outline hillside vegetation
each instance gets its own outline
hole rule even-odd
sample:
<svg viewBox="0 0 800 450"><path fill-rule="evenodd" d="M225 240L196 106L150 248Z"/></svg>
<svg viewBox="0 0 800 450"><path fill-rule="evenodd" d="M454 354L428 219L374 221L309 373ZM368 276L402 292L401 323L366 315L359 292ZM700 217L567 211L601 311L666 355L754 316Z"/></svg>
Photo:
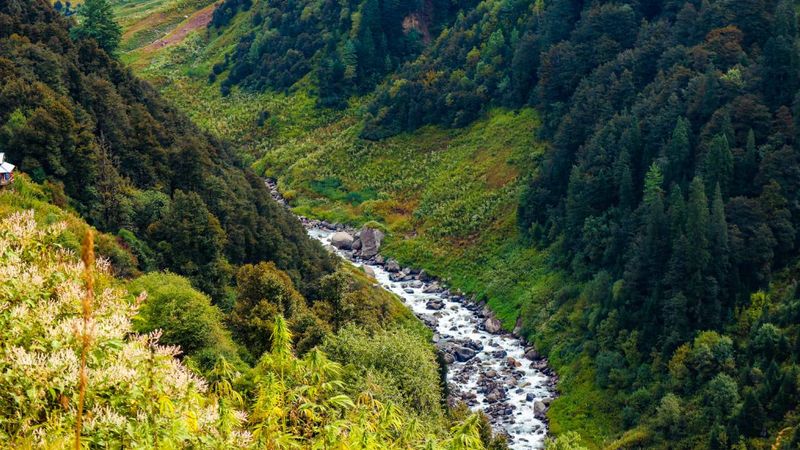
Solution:
<svg viewBox="0 0 800 450"><path fill-rule="evenodd" d="M442 375L430 333L395 296L380 288L365 272L337 261L307 236L299 222L271 199L262 179L245 165L246 154L196 125L101 47L85 16L77 24L55 12L47 1L0 3L0 150L19 167L14 184L0 188L0 442L1 448L184 448L405 448L462 449L502 448L503 439L494 439L486 417L445 406ZM140 2L125 2L120 8L151 7ZM178 3L187 9L204 5Z"/></svg>
<svg viewBox="0 0 800 450"><path fill-rule="evenodd" d="M425 268L489 302L509 329L518 324L561 373L561 395L550 411L552 431L578 430L592 448L791 448L798 444L798 343L796 278L799 210L797 127L798 56L796 5L792 1L650 2L601 2L488 0L451 9L440 30L413 52L376 67L387 68L358 82L358 57L352 69L337 66L335 58L346 61L352 48L381 48L374 34L359 34L359 8L373 8L385 2L359 2L342 22L318 13L327 2L297 2L289 12L308 6L310 16L289 13L278 22L268 19L276 1L219 10L226 19L155 55L135 51L124 56L209 131L236 142L256 170L277 178L298 212L338 221L361 223L375 219L392 232L387 252L407 263ZM309 29L330 40L304 47ZM336 77L356 82L343 90ZM258 71L256 62L281 71ZM396 29L396 20L379 28Z"/></svg>
<svg viewBox="0 0 800 450"><path fill-rule="evenodd" d="M371 448L483 449L480 429L485 426L479 416L457 416L449 434L439 408L437 384L421 377L421 389L430 389L432 403L417 405L418 392L409 397L407 384L397 385L392 369L372 370L385 355L358 357L367 339L349 327L329 344L332 350L350 355L344 367L316 348L298 357L292 346L293 337L284 318L278 314L270 324L272 342L253 368L233 366L215 349L216 363L202 376L192 368L199 360L193 356L180 361L181 351L195 352L189 341L197 336L225 341L217 313L204 315L212 331L188 317L175 317L174 313L191 314L214 308L207 297L191 288L188 281L169 275L149 275L133 283L135 293L144 285L153 289L133 296L113 274L107 258L95 260L91 244L83 245L82 260L68 246L79 221L67 213L61 213L73 223L59 221L55 207L47 207L29 181L22 181L0 194L0 204L5 210L31 206L35 208L0 215L0 272L5 280L0 295L0 370L0 439L2 448L68 448L75 444L93 448L128 446L139 448L187 447L266 448L329 446L365 446ZM419 336L408 330L378 332L378 337L404 357L392 361L406 361L423 377L437 371L433 356ZM152 311L162 309L166 301L177 303L172 314L153 316ZM164 325L164 331L143 332L142 328ZM189 344L184 347L173 346L176 337ZM49 225L35 218L47 212Z"/></svg>

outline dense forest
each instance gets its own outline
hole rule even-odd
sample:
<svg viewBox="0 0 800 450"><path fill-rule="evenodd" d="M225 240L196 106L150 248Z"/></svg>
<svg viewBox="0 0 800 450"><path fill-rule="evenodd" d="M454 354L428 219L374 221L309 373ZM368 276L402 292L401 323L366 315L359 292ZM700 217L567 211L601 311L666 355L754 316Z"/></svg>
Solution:
<svg viewBox="0 0 800 450"><path fill-rule="evenodd" d="M345 212L372 219L394 215L405 235L433 234L460 249L498 228L482 228L508 204L515 234L492 250L513 249L512 263L548 273L560 286L534 292L519 306L500 308L579 391L563 392L564 402L581 402L587 391L600 392L607 405L571 419L605 425L603 438L583 434L593 447L615 442L610 448L790 449L800 447L800 294L797 290L800 211L800 53L795 0L645 1L419 0L225 0L217 4L199 42L225 41L221 53L186 71L223 98L248 99L240 94L307 95L318 116L338 118L312 144L343 151L342 166L374 171L389 150L429 166L448 159L426 148L445 142L445 151L503 159L502 145L528 144L527 156L509 151L506 164L468 185L446 186L471 168L447 167L421 201L410 196L386 200L389 188L414 186L399 172L362 174L358 193L332 175L291 194L347 198ZM121 35L115 26L87 28L87 23L112 13L103 0L87 0L97 17L64 18L42 0L0 2L0 149L26 173L10 194L17 203L48 202L78 214L102 231L97 251L111 260L114 278L131 296L147 292L150 299L125 317L126 328L141 334L161 331L160 342L184 349L180 368L158 365L156 379L196 372L207 378L211 394L200 401L193 388L179 394L194 400L175 409L175 429L191 425L190 407L199 406L218 421L201 429L211 442L235 447L241 436L263 437L263 430L286 441L327 446L342 427L351 427L353 439L366 439L366 429L380 429L375 446L502 447L479 418L441 406L442 388L428 337L409 314L357 272L337 264L306 236L300 224L270 199L262 180L246 167L243 149L199 129L113 56ZM0 269L13 274L21 267L54 267L63 260L50 246L79 249L70 231L36 234L33 247L19 247L26 260L0 254ZM30 446L30 428L64 398L43 383L32 388L46 402L33 405L24 418L0 421L0 438ZM281 133L276 106L255 106L248 136ZM0 289L0 324L13 346L27 347L42 329L17 334L24 321L6 314ZM296 160L305 151L294 128L277 155ZM43 226L15 215L26 227L4 227L0 240ZM17 379L0 377L11 403L29 394L11 387ZM181 435L155 419L147 425L172 438ZM539 274L506 274L491 283L512 279L526 283ZM497 148L476 137L484 128L493 130ZM137 338L124 341L135 351L155 347ZM246 411L262 422L237 423L233 417ZM72 266L59 269L59 279L80 277ZM50 424L54 439L65 438L63 426ZM412 255L456 257L416 248ZM323 411L307 421L298 414L309 409ZM532 263L515 260L521 255L542 255ZM476 192L493 183L489 201ZM559 448L577 448L567 433ZM261 165L286 163L270 154ZM416 230L427 218L440 227ZM430 429L397 426L430 422ZM170 360L169 350L150 351ZM42 300L25 290L29 303ZM300 167L292 176L302 184Z"/></svg>
<svg viewBox="0 0 800 450"><path fill-rule="evenodd" d="M492 107L535 107L544 119L538 135L549 142L544 157L525 168L526 186L518 204L518 225L530 245L548 250L553 268L564 271L576 282L558 295L580 299L584 308L573 322L574 353L592 357L596 385L610 393L633 445L679 448L760 448L781 433L783 446L798 446L800 431L795 431L800 388L800 335L796 278L800 193L800 154L797 125L800 72L796 3L787 0L602 2L501 0L464 5L425 3L443 18L421 47L391 37L416 9L381 15L385 37L361 34L370 10L392 10L393 1L363 1L358 15L325 9L342 2L297 2L287 9L269 1L274 17L260 9L247 17L261 24L262 34L248 34L229 59L249 65L243 73L235 65L227 80L257 89L284 89L311 73L321 106L342 106L347 94L367 93L361 138L379 140L431 124L447 127L467 126ZM533 340L544 330L534 322L542 316L525 310L522 319ZM330 76L342 73L356 80L356 89L344 90ZM337 36L326 43L304 39L311 23L317 36ZM380 48L388 62L377 63L364 48ZM256 59L281 73L254 70ZM283 57L292 46L302 67ZM218 28L230 20L230 14L211 25ZM349 66L349 49L359 56ZM285 46L251 44L260 40ZM351 22L332 24L345 15ZM345 41L341 30L351 30Z"/></svg>
<svg viewBox="0 0 800 450"><path fill-rule="evenodd" d="M346 1L300 2L273 0L254 3L250 0L226 0L216 9L209 27L216 29L226 26L238 11L254 9L249 14L252 31L244 36L225 62L214 67L214 74L221 73L230 65L230 70L221 86L225 94L234 84L253 89L287 89L311 72L315 76L318 86L318 104L328 107L342 107L351 94L369 92L384 76L421 52L427 42L452 20L459 7L467 7L447 0L381 1L350 0Z"/></svg>
<svg viewBox="0 0 800 450"><path fill-rule="evenodd" d="M47 1L0 2L0 151L19 166L13 182L0 191L0 448L358 448L503 449L505 440L494 436L486 416L446 406L440 363L431 342L431 334L396 297L381 289L363 271L337 261L307 234L298 220L272 199L261 178L245 167L230 145L203 133L146 83L133 76L113 54L122 35L105 0L87 0L78 8L78 21L59 14Z"/></svg>
<svg viewBox="0 0 800 450"><path fill-rule="evenodd" d="M301 225L271 199L261 179L241 165L230 147L204 134L146 84L136 79L123 65L100 48L93 34L70 32L68 22L43 1L11 2L0 4L0 130L0 148L19 168L54 191L64 206L68 204L100 229L115 232L129 244L137 258L135 266L125 268L126 272L163 268L191 278L196 286L211 295L224 308L231 307L234 265L270 260L287 272L303 293L312 295L312 284L323 275L332 272L335 265L324 250L307 238Z"/></svg>

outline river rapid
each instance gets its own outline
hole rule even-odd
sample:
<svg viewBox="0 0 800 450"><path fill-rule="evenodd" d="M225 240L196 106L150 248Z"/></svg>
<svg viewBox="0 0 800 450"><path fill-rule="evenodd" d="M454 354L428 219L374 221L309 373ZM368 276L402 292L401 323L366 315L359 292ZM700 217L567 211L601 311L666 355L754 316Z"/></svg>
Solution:
<svg viewBox="0 0 800 450"><path fill-rule="evenodd" d="M497 324L488 308L451 291L439 282L409 268L401 268L392 261L386 261L380 256L363 260L356 251L331 246L331 237L343 227L300 217L310 236L319 241L330 250L357 266L363 267L385 289L397 295L434 333L433 342L441 350L448 365L447 380L451 401L462 401L475 411L483 411L490 418L494 431L507 435L510 449L519 450L542 449L547 435L546 411L555 395L556 377L547 366L547 361L519 338L492 325ZM274 183L268 180L267 184L276 200L285 205ZM353 230L346 230L355 235L359 234Z"/></svg>

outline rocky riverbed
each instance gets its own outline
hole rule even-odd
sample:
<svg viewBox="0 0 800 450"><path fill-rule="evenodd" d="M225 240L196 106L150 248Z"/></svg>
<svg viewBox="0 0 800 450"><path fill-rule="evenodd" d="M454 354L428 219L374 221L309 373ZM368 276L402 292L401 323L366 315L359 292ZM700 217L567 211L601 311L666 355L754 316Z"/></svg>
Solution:
<svg viewBox="0 0 800 450"><path fill-rule="evenodd" d="M555 394L556 377L547 366L547 361L515 335L503 330L500 323L483 304L475 302L458 292L454 292L422 271L401 267L396 261L384 259L379 252L383 234L378 230L369 229L353 230L343 226L299 217L312 237L320 241L331 251L363 268L378 284L402 298L406 304L434 333L434 342L441 352L448 366L447 378L451 402L462 401L475 410L481 410L488 415L496 432L507 434L511 449L525 450L542 448L547 434L546 412ZM285 204L273 182L266 182L276 200Z"/></svg>

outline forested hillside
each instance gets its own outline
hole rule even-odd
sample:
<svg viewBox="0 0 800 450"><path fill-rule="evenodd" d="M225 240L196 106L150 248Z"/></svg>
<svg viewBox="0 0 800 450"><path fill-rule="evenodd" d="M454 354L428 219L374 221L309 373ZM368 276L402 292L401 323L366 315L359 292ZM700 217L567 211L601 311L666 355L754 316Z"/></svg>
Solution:
<svg viewBox="0 0 800 450"><path fill-rule="evenodd" d="M516 326L547 355L561 376L561 395L548 411L554 433L577 429L591 448L797 448L800 336L796 287L800 198L796 97L800 83L796 2L768 0L601 2L508 0L395 2L391 1L224 1L214 10L208 26L163 46L142 29L152 20L137 2L117 2L120 12L138 7L119 55L213 136L197 147L206 164L236 165L248 161L258 173L278 178L282 190L299 213L345 222L377 221L389 231L386 254L447 279L492 307L509 330ZM116 171L135 188L118 209L136 216L138 196L160 190L186 206L191 201L172 192L194 190L229 237L221 251L229 262L248 262L261 257L236 252L239 231L225 216L247 210L248 194L227 214L227 202L209 200L231 185L223 171L188 188L180 164L167 162L185 139L200 139L198 131L173 117L146 88L116 88L130 118L141 101L155 122L172 124L152 132L158 145L136 149L134 161L119 160ZM30 64L24 79L63 81L62 94L71 97L90 75L79 55L97 52L86 42L62 44L31 31L32 45L8 36L0 49L17 51L13 59L58 58L49 46L62 45L76 68L56 77L46 64ZM112 231L129 226L155 254L182 217L174 214L158 226L100 215L92 221ZM114 196L84 193L85 184L57 174L58 166L33 155L38 179L63 180L65 190L86 215ZM130 145L97 127L112 117L78 99L77 121L87 126L98 149L105 140ZM172 27L211 3L163 2ZM301 295L316 296L297 266L268 255L289 272ZM0 109L4 131L33 116L30 110ZM128 86L126 72L110 59L104 66L113 86ZM186 261L153 259L155 267L179 267ZM313 264L317 274L330 271L324 258ZM26 73L15 64L0 64L10 74ZM36 96L18 95L10 97L34 104ZM252 330L243 326L237 339L247 339ZM263 351L265 343L249 343L255 353Z"/></svg>
<svg viewBox="0 0 800 450"><path fill-rule="evenodd" d="M29 2L3 2L0 8L0 148L37 182L47 182L50 187L98 228L117 233L134 249L140 270L164 268L190 277L196 285L221 304L230 306L233 265L269 260L286 270L304 293L311 294L311 283L333 270L333 262L321 248L309 240L298 222L271 200L261 178L242 167L234 151L221 142L200 131L145 83L135 79L125 67L101 49L93 38L71 39L67 21L43 0Z"/></svg>
<svg viewBox="0 0 800 450"><path fill-rule="evenodd" d="M0 151L18 166L14 180L0 189L0 448L359 448L502 449L505 439L495 437L485 416L446 406L440 365L429 332L395 296L377 286L375 280L349 264L339 263L309 237L297 219L272 200L262 178L244 166L239 150L200 129L118 61L115 53L121 32L110 19L110 6L102 0L87 0L78 11L78 22L62 17L46 0L0 2Z"/></svg>
<svg viewBox="0 0 800 450"><path fill-rule="evenodd" d="M357 328L351 316L342 319L348 323L321 348L310 349L307 337L322 330L314 329L298 338L282 313L257 322L261 338L257 363L250 366L239 360L229 332L224 329L221 314L208 297L190 286L189 281L173 274L148 274L131 282L114 276L116 259L108 260L108 254L126 254L108 235L99 235L93 243L91 227L72 214L49 203L53 196L22 174L12 186L0 190L0 273L3 277L0 307L0 448L103 448L116 445L138 448L305 448L333 446L384 448L482 449L491 439L484 419L461 410L444 413L439 402L438 367L423 332L397 305L382 310L407 317L406 325L395 329ZM303 302L286 275L270 265L250 266L241 274L237 290L240 301L257 295L258 290L283 290ZM367 283L361 280L351 287L341 285L341 275L328 287L330 293L365 295ZM393 348L391 360L380 349ZM375 326L376 315L368 311L370 323ZM268 309L268 301L262 300L261 309Z"/></svg>
<svg viewBox="0 0 800 450"><path fill-rule="evenodd" d="M249 32L242 37L232 54L227 55L225 63L214 66L214 75L224 71L230 66L230 71L221 85L224 94L229 92L232 85L240 85L250 89L286 89L310 73L317 80L319 105L327 107L342 107L350 95L369 92L385 75L420 53L426 43L451 21L458 8L469 7L469 3L459 6L447 0L379 1L350 0L341 2L300 2L273 0L254 3L250 0L226 0L216 9L210 25L212 30L227 26L238 11L247 11L250 23Z"/></svg>

